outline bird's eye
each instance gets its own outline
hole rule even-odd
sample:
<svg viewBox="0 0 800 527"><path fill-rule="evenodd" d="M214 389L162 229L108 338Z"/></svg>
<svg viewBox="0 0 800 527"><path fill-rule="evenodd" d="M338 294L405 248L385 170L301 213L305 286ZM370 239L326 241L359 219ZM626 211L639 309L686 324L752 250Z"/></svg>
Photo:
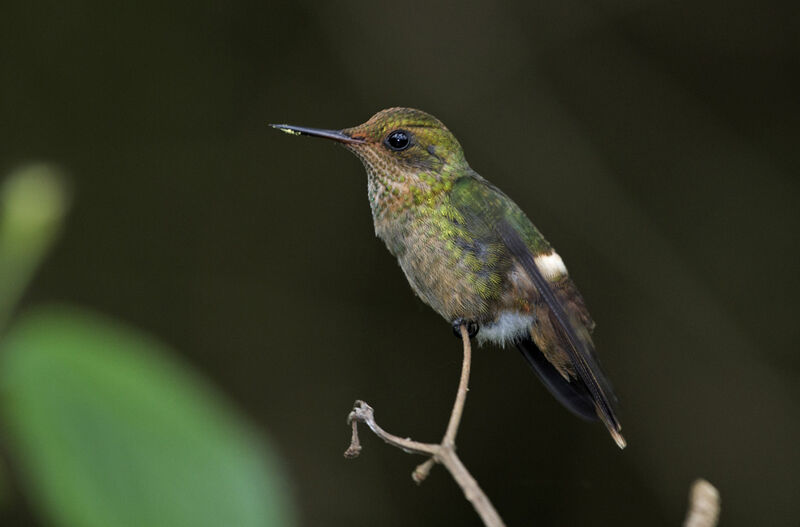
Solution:
<svg viewBox="0 0 800 527"><path fill-rule="evenodd" d="M410 137L408 133L402 130L395 130L389 134L384 143L392 150L399 151L404 150L410 146L411 142Z"/></svg>

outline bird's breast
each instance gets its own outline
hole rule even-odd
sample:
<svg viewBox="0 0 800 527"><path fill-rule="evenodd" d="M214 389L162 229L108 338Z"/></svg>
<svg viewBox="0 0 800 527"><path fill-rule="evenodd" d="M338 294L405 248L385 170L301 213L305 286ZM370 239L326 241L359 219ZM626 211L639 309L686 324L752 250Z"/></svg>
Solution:
<svg viewBox="0 0 800 527"><path fill-rule="evenodd" d="M458 215L444 204L434 207L421 207L411 208L392 218L375 218L376 234L383 239L389 250L397 259L415 293L448 321L463 318L479 321L487 319L493 300L500 295L502 286L503 262L497 246L475 238L459 220Z"/></svg>

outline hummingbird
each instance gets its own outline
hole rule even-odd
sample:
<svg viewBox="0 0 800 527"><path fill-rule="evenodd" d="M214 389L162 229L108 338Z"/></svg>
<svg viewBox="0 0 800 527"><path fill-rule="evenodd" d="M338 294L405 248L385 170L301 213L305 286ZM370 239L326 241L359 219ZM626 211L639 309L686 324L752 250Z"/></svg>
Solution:
<svg viewBox="0 0 800 527"><path fill-rule="evenodd" d="M338 131L281 124L270 125L289 134L325 138L338 142L361 160L367 172L368 196L376 234L396 258L414 292L457 330L464 323L479 343L514 344L547 388L567 409L585 420L601 420L620 449L626 446L616 412L616 396L596 357L591 336L595 324L578 289L569 276L563 260L515 202L471 168L457 139L440 120L421 110L397 107L380 111L363 124Z"/></svg>

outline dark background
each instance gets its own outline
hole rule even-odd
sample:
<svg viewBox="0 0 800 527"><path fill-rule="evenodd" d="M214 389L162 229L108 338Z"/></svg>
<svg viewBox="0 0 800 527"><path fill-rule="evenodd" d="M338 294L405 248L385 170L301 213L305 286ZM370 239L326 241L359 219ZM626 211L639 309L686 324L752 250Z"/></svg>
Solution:
<svg viewBox="0 0 800 527"><path fill-rule="evenodd" d="M515 351L481 347L475 355L472 385L459 438L459 453L510 525L679 525L690 482L700 475L712 481L723 495L723 525L797 525L800 515L800 424L797 236L800 156L799 9L795 2L659 1L550 1L542 2L406 2L138 3L6 1L0 11L0 162L3 174L24 160L54 161L70 173L75 204L63 236L26 297L25 306L45 300L72 301L111 314L163 338L218 386L275 441L287 466L302 525L478 525L477 518L445 471L438 467L420 489L409 478L418 460L364 435L365 450L357 462L342 459L350 436L344 420L354 399L367 399L388 431L422 440L438 440L444 430L458 377L462 352L447 323L414 297L397 265L373 233L361 164L344 150L326 142L291 138L267 127L268 121L337 128L359 124L379 109L400 105L422 108L441 118L459 138L473 167L513 197L559 250L594 314L598 351L620 395L627 449L619 452L601 426L588 426L568 414L546 393ZM2 513L21 525L39 525L25 498L16 494Z"/></svg>

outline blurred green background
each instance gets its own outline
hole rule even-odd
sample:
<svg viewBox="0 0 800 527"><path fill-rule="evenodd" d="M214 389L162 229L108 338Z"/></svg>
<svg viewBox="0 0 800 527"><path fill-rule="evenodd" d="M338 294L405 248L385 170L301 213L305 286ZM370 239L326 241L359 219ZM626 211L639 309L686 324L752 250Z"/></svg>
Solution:
<svg viewBox="0 0 800 527"><path fill-rule="evenodd" d="M279 456L297 525L478 525L478 519L447 474L440 468L418 489L409 476L418 461L366 435L361 459L347 462L341 455L350 440L345 418L355 398L366 398L387 430L420 440L438 440L445 427L460 368L461 350L446 323L414 297L393 258L374 236L360 162L335 145L285 136L265 125L273 121L333 128L357 125L385 106L415 106L440 117L460 140L472 166L516 200L563 255L597 322L596 346L621 398L621 417L629 447L619 452L601 426L587 426L557 405L513 349L480 348L475 355L471 390L459 438L459 454L510 525L679 525L690 482L701 475L720 488L723 525L796 525L800 516L799 261L800 81L800 13L795 2L551 0L541 2L343 2L145 2L135 3L5 1L0 14L0 174L37 159L54 163L67 173L72 204L60 237L17 307L23 315L49 300L88 308L160 338L170 350L162 353L203 379L201 383ZM2 426L2 525L51 525L26 483L28 467Z"/></svg>

